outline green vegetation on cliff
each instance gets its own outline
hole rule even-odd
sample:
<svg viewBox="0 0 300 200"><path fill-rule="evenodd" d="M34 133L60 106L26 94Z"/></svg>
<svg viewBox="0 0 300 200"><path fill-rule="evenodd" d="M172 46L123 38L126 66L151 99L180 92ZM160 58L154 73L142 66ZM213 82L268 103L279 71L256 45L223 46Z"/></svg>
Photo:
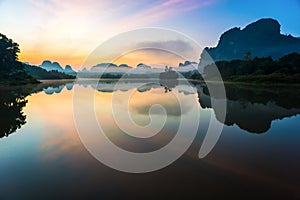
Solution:
<svg viewBox="0 0 300 200"><path fill-rule="evenodd" d="M247 82L254 82L277 83L300 83L300 54L294 53L282 57L278 60L274 60L270 57L258 58L241 60L223 61L218 61L215 63L223 79L228 81ZM211 78L217 76L211 64L206 66L204 70L206 77Z"/></svg>

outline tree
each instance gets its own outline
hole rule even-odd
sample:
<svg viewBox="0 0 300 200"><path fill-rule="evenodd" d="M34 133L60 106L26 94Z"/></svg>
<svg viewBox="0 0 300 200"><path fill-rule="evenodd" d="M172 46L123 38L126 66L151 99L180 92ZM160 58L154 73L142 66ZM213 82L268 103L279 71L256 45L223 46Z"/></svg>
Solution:
<svg viewBox="0 0 300 200"><path fill-rule="evenodd" d="M246 52L244 56L244 60L249 61L251 58L251 52L249 51L247 52Z"/></svg>
<svg viewBox="0 0 300 200"><path fill-rule="evenodd" d="M2 72L6 72L8 73L17 70L22 70L23 68L22 64L18 61L18 53L20 53L19 45L6 37L6 36L0 33L0 71Z"/></svg>
<svg viewBox="0 0 300 200"><path fill-rule="evenodd" d="M37 80L35 79L31 76L26 73L24 67L22 63L18 61L18 53L20 53L19 45L17 43L13 42L13 40L8 38L3 34L0 33L0 83L9 84L18 84L33 83L37 83Z"/></svg>

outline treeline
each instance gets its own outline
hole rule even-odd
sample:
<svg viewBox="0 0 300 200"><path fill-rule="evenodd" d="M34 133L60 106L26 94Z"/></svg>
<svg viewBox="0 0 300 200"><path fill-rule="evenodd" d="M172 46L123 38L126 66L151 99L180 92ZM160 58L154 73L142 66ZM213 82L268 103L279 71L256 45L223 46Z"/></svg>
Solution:
<svg viewBox="0 0 300 200"><path fill-rule="evenodd" d="M23 64L25 68L25 71L33 77L40 80L44 80L61 79L72 79L76 78L75 76L66 74L61 72L55 71L48 71L40 67L24 64Z"/></svg>
<svg viewBox="0 0 300 200"><path fill-rule="evenodd" d="M238 81L265 82L287 82L300 83L300 54L294 53L282 57L278 60L274 60L270 57L258 58L241 60L223 61L218 61L215 63L221 75L224 80ZM204 68L205 75L209 78L212 78L216 76L216 72L212 66L213 65L209 65Z"/></svg>

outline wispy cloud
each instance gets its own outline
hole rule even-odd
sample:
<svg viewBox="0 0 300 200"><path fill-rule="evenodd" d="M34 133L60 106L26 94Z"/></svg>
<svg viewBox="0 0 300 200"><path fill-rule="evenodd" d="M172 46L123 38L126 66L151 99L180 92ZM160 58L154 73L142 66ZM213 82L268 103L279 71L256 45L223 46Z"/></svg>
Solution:
<svg viewBox="0 0 300 200"><path fill-rule="evenodd" d="M135 26L144 25L149 23L153 23L159 21L167 20L171 17L193 10L212 4L215 0L162 0L160 1L155 1L155 3L145 8L141 9L124 19L120 24L130 24L130 26Z"/></svg>
<svg viewBox="0 0 300 200"><path fill-rule="evenodd" d="M88 0L84 1L78 0L69 1L69 0L64 1L58 0L41 0L43 1L28 0L31 4L37 8L36 12L40 13L40 17L51 17L51 20L58 21L65 19L69 20L73 19L82 18L95 21L99 20L100 21L104 19L117 20L122 24L128 24L132 26L141 25L145 25L159 21L167 20L171 17L212 4L216 0L160 0L154 1L150 0L132 1L117 0L113 1L103 0ZM115 24L111 24L111 26L118 26Z"/></svg>
<svg viewBox="0 0 300 200"><path fill-rule="evenodd" d="M200 47L196 46L195 46L194 42L192 45L190 42L179 39L176 40L158 41L154 41L150 42L150 41L143 42L136 44L135 48L138 49L152 49L151 53L153 58L158 57L162 54L161 51L165 51L173 55L173 58L176 57L178 58L173 60L179 61L179 57L182 60L198 61L199 53L201 51ZM172 61L168 61L173 64Z"/></svg>
<svg viewBox="0 0 300 200"><path fill-rule="evenodd" d="M82 62L89 53L103 41L119 33L133 28L145 26L152 26L171 19L173 17L211 4L216 0L142 0L138 1L118 0L113 1L107 0L42 0L23 0L21 9L18 1L4 1L0 0L1 6L4 5L3 10L18 7L18 5L21 12L18 16L6 10L6 14L2 13L1 18L6 19L0 27L11 30L16 33L11 37L16 37L22 48L22 58L26 58L27 61L37 64L44 59L48 59L47 55L52 58L57 58L56 60L65 64L70 61L72 57L76 56L76 63L69 63L78 65L78 59L81 58ZM22 25L22 31L18 31L22 21L26 21L26 25Z"/></svg>

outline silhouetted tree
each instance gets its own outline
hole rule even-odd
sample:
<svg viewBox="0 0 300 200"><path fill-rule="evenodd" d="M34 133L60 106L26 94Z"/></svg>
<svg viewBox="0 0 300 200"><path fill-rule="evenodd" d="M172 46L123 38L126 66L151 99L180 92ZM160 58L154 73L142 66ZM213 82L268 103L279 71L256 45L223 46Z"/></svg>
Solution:
<svg viewBox="0 0 300 200"><path fill-rule="evenodd" d="M249 61L251 58L251 52L249 51L247 52L246 52L244 56L244 60Z"/></svg>
<svg viewBox="0 0 300 200"><path fill-rule="evenodd" d="M3 34L0 33L0 82L13 83L27 83L31 82L32 83L37 82L35 79L26 73L24 67L22 63L18 61L18 53L20 52L19 45L8 38Z"/></svg>
<svg viewBox="0 0 300 200"><path fill-rule="evenodd" d="M0 33L0 68L1 72L9 72L17 70L22 70L23 68L21 63L19 62L18 61L18 55L16 55L20 52L19 45L6 37L6 36Z"/></svg>

